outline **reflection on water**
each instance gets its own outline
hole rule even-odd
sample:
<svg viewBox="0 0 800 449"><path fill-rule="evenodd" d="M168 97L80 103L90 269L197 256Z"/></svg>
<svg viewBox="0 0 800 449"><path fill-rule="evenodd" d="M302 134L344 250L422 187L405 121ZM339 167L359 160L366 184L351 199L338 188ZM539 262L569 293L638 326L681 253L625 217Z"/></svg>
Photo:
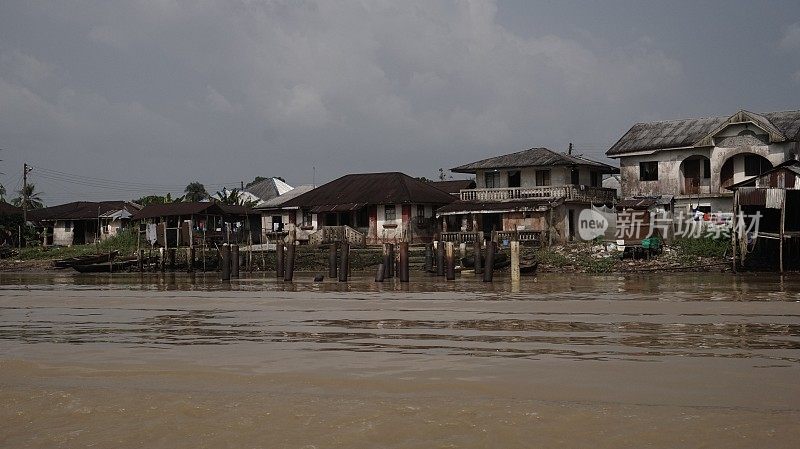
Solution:
<svg viewBox="0 0 800 449"><path fill-rule="evenodd" d="M29 343L57 343L78 344L101 343L163 347L179 345L228 345L248 342L297 344L301 350L400 353L440 356L450 355L539 359L544 356L578 360L630 360L651 361L669 357L752 358L799 364L800 326L798 315L771 307L798 301L798 283L760 276L738 277L729 275L575 276L541 276L523 281L517 293L510 293L510 283L502 280L488 285L467 277L451 283L427 276L406 286L392 281L380 285L360 277L349 283L328 282L316 283L305 277L294 283L279 282L267 276L255 276L224 284L211 275L121 275L81 276L61 274L52 276L3 274L0 334L2 340ZM53 290L65 292L65 301L34 301L31 290L43 293ZM163 292L158 304L151 304L150 297L135 292ZM239 296L237 292L255 294L237 302L238 308L225 307ZM477 301L490 304L479 311L470 306ZM645 309L631 310L627 304L643 303ZM287 306L285 293L298 300ZM586 306L603 300L600 308Z"/></svg>

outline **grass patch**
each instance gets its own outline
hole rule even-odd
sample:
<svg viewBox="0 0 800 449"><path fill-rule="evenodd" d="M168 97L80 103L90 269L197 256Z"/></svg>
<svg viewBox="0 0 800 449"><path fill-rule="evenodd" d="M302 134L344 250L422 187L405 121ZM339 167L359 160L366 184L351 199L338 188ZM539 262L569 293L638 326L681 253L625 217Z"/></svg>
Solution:
<svg viewBox="0 0 800 449"><path fill-rule="evenodd" d="M21 249L17 258L21 260L50 260L61 259L86 255L106 253L113 251L118 251L120 255L131 255L135 253L137 246L137 237L134 230L129 229L98 244L78 245L74 245L70 247L50 247L46 248L40 247L29 247Z"/></svg>
<svg viewBox="0 0 800 449"><path fill-rule="evenodd" d="M616 258L608 257L597 258L590 256L584 256L579 259L579 265L588 273L596 274L601 273L608 273L615 270L615 262Z"/></svg>
<svg viewBox="0 0 800 449"><path fill-rule="evenodd" d="M542 264L547 265L553 267L560 268L571 264L569 258L565 255L559 252L557 252L549 248L544 248L544 247L537 250L535 254L538 261Z"/></svg>
<svg viewBox="0 0 800 449"><path fill-rule="evenodd" d="M716 239L709 237L702 237L698 238L676 238L671 246L676 249L681 256L708 257L724 257L730 246L730 240L723 238Z"/></svg>

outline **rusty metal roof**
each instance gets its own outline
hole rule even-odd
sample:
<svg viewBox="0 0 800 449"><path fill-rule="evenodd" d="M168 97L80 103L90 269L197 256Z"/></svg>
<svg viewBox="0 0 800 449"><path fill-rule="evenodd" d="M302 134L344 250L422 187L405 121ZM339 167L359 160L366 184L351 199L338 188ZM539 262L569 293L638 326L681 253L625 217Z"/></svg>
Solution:
<svg viewBox="0 0 800 449"><path fill-rule="evenodd" d="M345 206L355 204L422 204L443 205L456 201L453 196L427 183L398 172L382 173L350 174L337 179L283 203L284 207L323 207Z"/></svg>
<svg viewBox="0 0 800 449"><path fill-rule="evenodd" d="M201 214L206 215L224 215L225 213L218 203L212 202L182 202L178 203L151 204L145 207L133 215L132 219L136 220L160 217L197 215Z"/></svg>
<svg viewBox="0 0 800 449"><path fill-rule="evenodd" d="M508 168L518 168L534 166L588 166L596 169L603 173L618 173L619 169L610 165L592 160L579 156L565 154L556 152L546 148L531 148L531 149L489 158L452 168L451 171L459 173L474 173L478 170Z"/></svg>
<svg viewBox="0 0 800 449"><path fill-rule="evenodd" d="M707 145L708 141L704 139L727 123L733 123L738 120L747 121L753 121L759 124L774 137L779 136L783 140L797 141L800 134L800 110L762 113L760 114L742 110L731 116L708 117L638 123L632 126L606 153L610 157L641 151L687 147L691 147L699 144Z"/></svg>
<svg viewBox="0 0 800 449"><path fill-rule="evenodd" d="M446 215L467 213L474 212L489 212L496 213L507 212L530 211L546 210L553 206L561 203L563 201L548 199L520 199L515 200L493 201L458 201L442 207L436 210L436 215Z"/></svg>
<svg viewBox="0 0 800 449"><path fill-rule="evenodd" d="M766 193L767 189L763 188L749 187L739 187L739 204L742 206L764 206L766 203Z"/></svg>
<svg viewBox="0 0 800 449"><path fill-rule="evenodd" d="M45 208L30 210L28 216L30 220L35 221L70 220L96 219L100 216L115 212L124 210L132 214L138 212L140 207L134 203L123 201L110 201L92 202L78 201Z"/></svg>
<svg viewBox="0 0 800 449"><path fill-rule="evenodd" d="M656 205L668 205L672 203L674 197L670 195L661 195L659 196L638 196L625 198L619 201L615 206L619 209L632 209L645 210Z"/></svg>

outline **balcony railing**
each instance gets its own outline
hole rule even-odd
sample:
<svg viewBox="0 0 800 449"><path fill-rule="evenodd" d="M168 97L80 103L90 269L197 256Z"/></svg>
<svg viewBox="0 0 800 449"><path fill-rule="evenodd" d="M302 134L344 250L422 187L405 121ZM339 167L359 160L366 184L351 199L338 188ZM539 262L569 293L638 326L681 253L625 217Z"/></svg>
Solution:
<svg viewBox="0 0 800 449"><path fill-rule="evenodd" d="M517 199L552 199L563 198L568 201L595 202L612 202L616 195L616 189L578 185L564 185L562 186L521 187L466 189L460 191L460 199L464 201L497 201Z"/></svg>

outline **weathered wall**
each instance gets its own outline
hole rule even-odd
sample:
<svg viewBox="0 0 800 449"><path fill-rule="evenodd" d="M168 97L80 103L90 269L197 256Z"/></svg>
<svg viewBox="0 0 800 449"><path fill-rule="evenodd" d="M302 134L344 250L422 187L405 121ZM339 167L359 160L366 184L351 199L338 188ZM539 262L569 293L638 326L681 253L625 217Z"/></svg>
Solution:
<svg viewBox="0 0 800 449"><path fill-rule="evenodd" d="M550 186L560 186L570 184L571 178L571 169L563 166L555 167L547 166L545 167L526 167L521 169L521 187L527 188L536 187L536 179L535 174L537 170L550 170ZM591 181L591 170L586 167L579 167L579 180L581 185L590 185ZM488 171L480 170L476 174L476 188L486 188L485 173ZM499 170L500 176L500 187L508 187L508 176L509 170ZM598 174L600 180L603 176Z"/></svg>
<svg viewBox="0 0 800 449"><path fill-rule="evenodd" d="M71 227L69 232L64 228L67 222L63 221L56 221L53 227L53 245L66 246L71 246L73 242L73 234Z"/></svg>
<svg viewBox="0 0 800 449"><path fill-rule="evenodd" d="M755 154L766 158L773 166L783 162L797 154L797 143L787 143L765 144L766 136L761 131L755 136L738 136L743 129L739 124L727 128L717 135L714 147L677 149L658 151L651 155L628 156L620 157L621 183L622 197L654 195L675 195L677 204L686 205L694 201L694 204L712 205L713 210L729 211L732 205L732 193L722 186L720 173L723 166L730 158L733 162L733 183L745 180L744 159L745 154ZM683 190L684 178L682 172L682 162L692 156L704 156L710 160L711 177L705 192L698 194L685 194ZM639 162L658 161L659 179L656 181L643 181L639 179Z"/></svg>

